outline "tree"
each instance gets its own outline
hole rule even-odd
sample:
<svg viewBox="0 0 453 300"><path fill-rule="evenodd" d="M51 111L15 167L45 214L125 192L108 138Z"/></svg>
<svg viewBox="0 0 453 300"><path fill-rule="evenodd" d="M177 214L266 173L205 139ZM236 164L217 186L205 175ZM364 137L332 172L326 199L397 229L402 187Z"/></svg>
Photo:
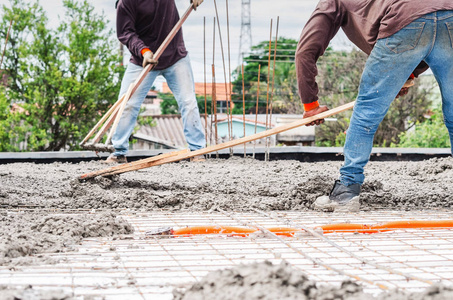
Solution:
<svg viewBox="0 0 453 300"><path fill-rule="evenodd" d="M161 106L161 110L163 115L169 115L180 114L177 102L172 93L159 93L159 98L163 100L160 105ZM196 96L198 107L200 114L204 114L205 112L205 101L204 96ZM211 98L209 95L207 98L207 111L209 115L211 112Z"/></svg>
<svg viewBox="0 0 453 300"><path fill-rule="evenodd" d="M11 104L17 103L23 108L23 112L17 112L8 116L11 129L7 137L2 136L1 145L9 144L9 150L18 150L18 142L25 142L29 151L57 151L61 149L73 150L78 148L78 144L112 103L116 102L120 79L124 70L116 53L118 44L112 30L108 28L104 16L96 14L92 5L88 1L64 0L65 15L56 29L49 28L48 20L37 0L32 3L22 0L10 0L10 8L3 5L3 20L17 19L12 28L4 64L8 75L8 85L6 95ZM0 39L6 36L6 24L1 24L0 29Z"/></svg>
<svg viewBox="0 0 453 300"><path fill-rule="evenodd" d="M401 133L399 137L401 143L397 144L392 144L393 147L421 148L450 148L451 145L448 132L446 128L443 120L443 116L442 112L440 108L435 108L432 113L431 116L423 121L418 121L414 129L414 130L409 131Z"/></svg>
<svg viewBox="0 0 453 300"><path fill-rule="evenodd" d="M331 108L336 107L355 100L357 96L361 76L367 57L363 52L357 50L347 51L333 51L330 47L318 62L319 75L317 79L319 87L319 93L320 103L327 105ZM433 88L432 84L421 88L417 80L417 84L413 87L409 89L408 95L400 97L394 100L384 119L381 123L375 135L374 142L374 146L385 147L399 143L401 133L406 131L423 119L423 114L429 110L432 102L427 97ZM316 128L316 133L317 145L322 146L343 146L347 129L352 111L348 111L336 116L337 122L328 122Z"/></svg>
<svg viewBox="0 0 453 300"><path fill-rule="evenodd" d="M297 40L280 37L277 41L275 72L273 66L274 57L275 41L271 42L271 64L269 80L269 90L270 96L267 95L269 51L269 41L264 41L252 47L250 55L244 58L244 85L246 104L246 113L255 113L256 109L256 99L258 84L258 74L259 67L261 64L260 79L260 92L258 108L259 113L265 113L265 109L268 102L272 100L274 112L289 112L288 108L281 104L285 101L281 98L293 98L293 84L290 88L286 79L295 79L294 55L297 44ZM233 86L233 90L232 101L236 104L233 113L239 114L242 113L243 102L242 79L242 71L240 65L233 74L236 79L232 82ZM271 92L272 84L272 77L274 77L274 90L273 97ZM290 73L294 73L294 77L290 77Z"/></svg>
<svg viewBox="0 0 453 300"><path fill-rule="evenodd" d="M318 75L316 79L319 87L319 100L321 104L334 108L355 100L357 96L362 72L366 62L367 56L359 50L343 51L336 51L329 47L318 61ZM429 110L431 103L428 96L432 89L432 85L421 86L417 83L406 96L395 99L376 133L374 142L376 146L390 146L390 144L397 144L401 133L406 131L422 120L425 112ZM297 45L297 40L279 38L277 46L277 52L275 70L273 68L273 58L274 46L271 46L271 78L275 73L273 94L268 99L272 99L273 113L303 114L303 107L298 92L297 78L294 61L294 57ZM247 101L246 108L247 112L255 113L258 72L258 67L261 63L259 113L264 113L267 99L266 91L268 66L269 42L265 40L252 48L252 54L244 59L245 63L244 70L245 93ZM316 126L316 142L318 146L343 146L352 111L348 111L336 116L337 122L327 122L321 126ZM233 82L234 86L233 100L236 105L232 113L242 113L242 75L239 67L235 73L237 79Z"/></svg>

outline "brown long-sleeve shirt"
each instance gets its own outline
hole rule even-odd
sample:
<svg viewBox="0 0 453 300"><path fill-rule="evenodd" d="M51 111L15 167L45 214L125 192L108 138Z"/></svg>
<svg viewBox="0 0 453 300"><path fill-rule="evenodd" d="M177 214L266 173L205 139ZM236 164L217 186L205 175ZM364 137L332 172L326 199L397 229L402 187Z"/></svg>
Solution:
<svg viewBox="0 0 453 300"><path fill-rule="evenodd" d="M316 63L340 28L342 28L346 35L356 46L367 54L370 54L377 40L388 37L423 15L440 10L453 10L453 0L320 0L315 10L303 30L298 45L296 53L296 69L298 80L299 94L304 105L318 100L318 86L315 78L318 73ZM429 68L423 61L413 73L417 76Z"/></svg>
<svg viewBox="0 0 453 300"><path fill-rule="evenodd" d="M142 65L143 58L141 52L144 48L148 48L155 53L179 19L179 15L174 0L120 0L117 9L117 36L121 43L127 46L131 54L131 62L137 65ZM159 58L159 62L154 69L161 70L169 67L188 54L183 40L182 28L176 35Z"/></svg>

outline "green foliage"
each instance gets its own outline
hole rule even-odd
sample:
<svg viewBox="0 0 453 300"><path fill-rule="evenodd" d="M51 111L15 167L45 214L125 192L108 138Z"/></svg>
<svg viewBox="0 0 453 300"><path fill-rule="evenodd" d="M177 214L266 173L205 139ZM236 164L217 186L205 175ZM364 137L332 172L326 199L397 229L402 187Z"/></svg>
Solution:
<svg viewBox="0 0 453 300"><path fill-rule="evenodd" d="M38 1L10 0L10 9L5 4L2 8L2 20L8 20L18 16L12 28L4 64L9 78L6 96L11 104L18 103L25 111L9 115L7 119L11 127L7 137L0 135L2 145L10 144L6 148L17 150L18 142L25 142L29 151L57 151L61 149L78 150L78 143L96 123L103 112L116 101L119 88L119 81L124 71L116 54L117 44L113 31L108 29L105 16L94 13L93 7L88 1L64 0L65 14L56 30L49 28L47 18ZM0 38L5 39L8 24L1 24L0 29Z"/></svg>
<svg viewBox="0 0 453 300"><path fill-rule="evenodd" d="M328 49L318 62L319 75L317 79L319 87L319 99L320 103L332 108L336 107L355 100L357 96L362 72L367 58L365 54L357 50L349 51L335 51ZM416 80L417 85L409 89L408 95L400 97L394 100L384 119L381 123L375 135L374 142L374 146L385 147L399 143L400 135L417 122L423 119L423 114L429 109L431 102L428 97L433 87L432 85L422 87L418 84L420 80ZM347 129L352 111L348 111L336 116L337 122L327 122L317 128L316 137L316 144L321 145L344 146L344 133Z"/></svg>
<svg viewBox="0 0 453 300"><path fill-rule="evenodd" d="M400 140L400 144L392 144L392 147L419 148L450 148L451 146L448 132L443 121L443 115L440 109L436 108L430 118L423 121L418 121L413 131L404 132L399 136Z"/></svg>
<svg viewBox="0 0 453 300"><path fill-rule="evenodd" d="M163 115L175 115L180 113L179 110L177 102L172 93L159 93L159 98L163 100L160 105L161 106L161 110ZM198 107L200 114L205 114L205 100L204 96L196 96L198 105ZM211 112L211 98L209 95L207 98L207 111L209 115Z"/></svg>
<svg viewBox="0 0 453 300"><path fill-rule="evenodd" d="M296 40L280 37L277 42L277 51L275 69L274 68L274 58L275 40L271 44L271 68L268 67L269 57L269 41L264 41L252 47L252 53L248 56L244 58L244 92L242 84L242 71L240 65L233 74L236 79L232 82L233 86L233 92L232 99L235 104L233 111L234 114L241 114L243 105L243 95L245 92L245 109L246 113L255 113L258 88L258 73L260 74L259 79L260 83L259 87L258 108L258 113L265 113L266 106L272 101L273 112L278 113L294 113L302 108L300 100L297 94L297 89L294 60L294 55L297 44ZM268 76L269 78L269 97L267 94ZM272 83L274 85L273 96L272 93Z"/></svg>

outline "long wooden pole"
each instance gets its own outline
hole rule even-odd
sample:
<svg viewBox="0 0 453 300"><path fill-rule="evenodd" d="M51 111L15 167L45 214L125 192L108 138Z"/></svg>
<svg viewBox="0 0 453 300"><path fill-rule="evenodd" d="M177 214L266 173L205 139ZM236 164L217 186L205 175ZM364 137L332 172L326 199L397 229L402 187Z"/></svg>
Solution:
<svg viewBox="0 0 453 300"><path fill-rule="evenodd" d="M243 113L243 127L244 137L246 136L246 132L245 115L245 88L244 71L244 65L243 62L241 67L242 79L242 87ZM246 156L246 143L244 143L244 159Z"/></svg>
<svg viewBox="0 0 453 300"><path fill-rule="evenodd" d="M255 121L254 134L258 133L257 132L257 125L258 111L260 92L260 88L261 64L259 64L258 74L257 89L257 95L255 115ZM255 156L256 141L256 139L254 142L253 148L253 152L252 157L254 160Z"/></svg>
<svg viewBox="0 0 453 300"><path fill-rule="evenodd" d="M272 74L272 83L270 100L269 115L270 122L270 126L272 126L272 122L273 102L274 91L275 73L276 60L277 48L278 39L279 21L279 16L277 17L276 32L274 48L274 52ZM270 150L268 146L266 149L267 150L265 156L266 156L266 160L269 161L270 159ZM270 142L270 138L267 138L267 143L269 146Z"/></svg>
<svg viewBox="0 0 453 300"><path fill-rule="evenodd" d="M11 29L13 24L14 18L12 18L10 22L10 23L7 33L4 46L0 63L0 71L1 69L1 68L3 61L6 50L7 45Z"/></svg>
<svg viewBox="0 0 453 300"><path fill-rule="evenodd" d="M170 157L162 155L150 158L154 160L148 163L144 160L136 161L132 168L126 164L114 167L116 168L115 174L119 174L127 172L164 164L178 161L213 152L232 147L263 138L309 124L314 121L327 118L350 109L354 107L355 101L354 101L311 117L306 118L284 125L280 126L249 136L230 141L224 143L185 153L175 155ZM102 170L85 174L79 177L80 180L96 177L103 172L106 170Z"/></svg>
<svg viewBox="0 0 453 300"><path fill-rule="evenodd" d="M273 19L271 19L270 26L270 33L268 55L268 63L267 82L266 103L266 130L268 130L268 124L269 100L270 77L271 53L272 39ZM268 139L266 137L265 144L265 161L268 161L268 157L267 155L268 151L269 143Z"/></svg>
<svg viewBox="0 0 453 300"><path fill-rule="evenodd" d="M96 131L107 119L110 115L116 111L124 99L125 94L124 96L121 96L119 100L113 105L110 108L92 129L83 140L79 145L84 145Z"/></svg>
<svg viewBox="0 0 453 300"><path fill-rule="evenodd" d="M206 145L209 145L208 140L208 132L207 128L208 124L207 117L208 114L207 109L207 84L206 57L206 17L204 17L203 20L203 43L204 63L204 95L205 115L205 137Z"/></svg>

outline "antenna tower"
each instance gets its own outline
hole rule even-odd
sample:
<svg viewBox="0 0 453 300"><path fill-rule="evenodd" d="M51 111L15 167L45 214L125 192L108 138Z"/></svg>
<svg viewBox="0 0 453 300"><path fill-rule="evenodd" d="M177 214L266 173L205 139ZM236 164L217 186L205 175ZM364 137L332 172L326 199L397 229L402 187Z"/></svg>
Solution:
<svg viewBox="0 0 453 300"><path fill-rule="evenodd" d="M244 54L248 52L251 48L252 44L251 25L251 9L250 5L252 0L242 0L241 23L241 28L240 43L239 50L238 65L240 65L243 61Z"/></svg>

